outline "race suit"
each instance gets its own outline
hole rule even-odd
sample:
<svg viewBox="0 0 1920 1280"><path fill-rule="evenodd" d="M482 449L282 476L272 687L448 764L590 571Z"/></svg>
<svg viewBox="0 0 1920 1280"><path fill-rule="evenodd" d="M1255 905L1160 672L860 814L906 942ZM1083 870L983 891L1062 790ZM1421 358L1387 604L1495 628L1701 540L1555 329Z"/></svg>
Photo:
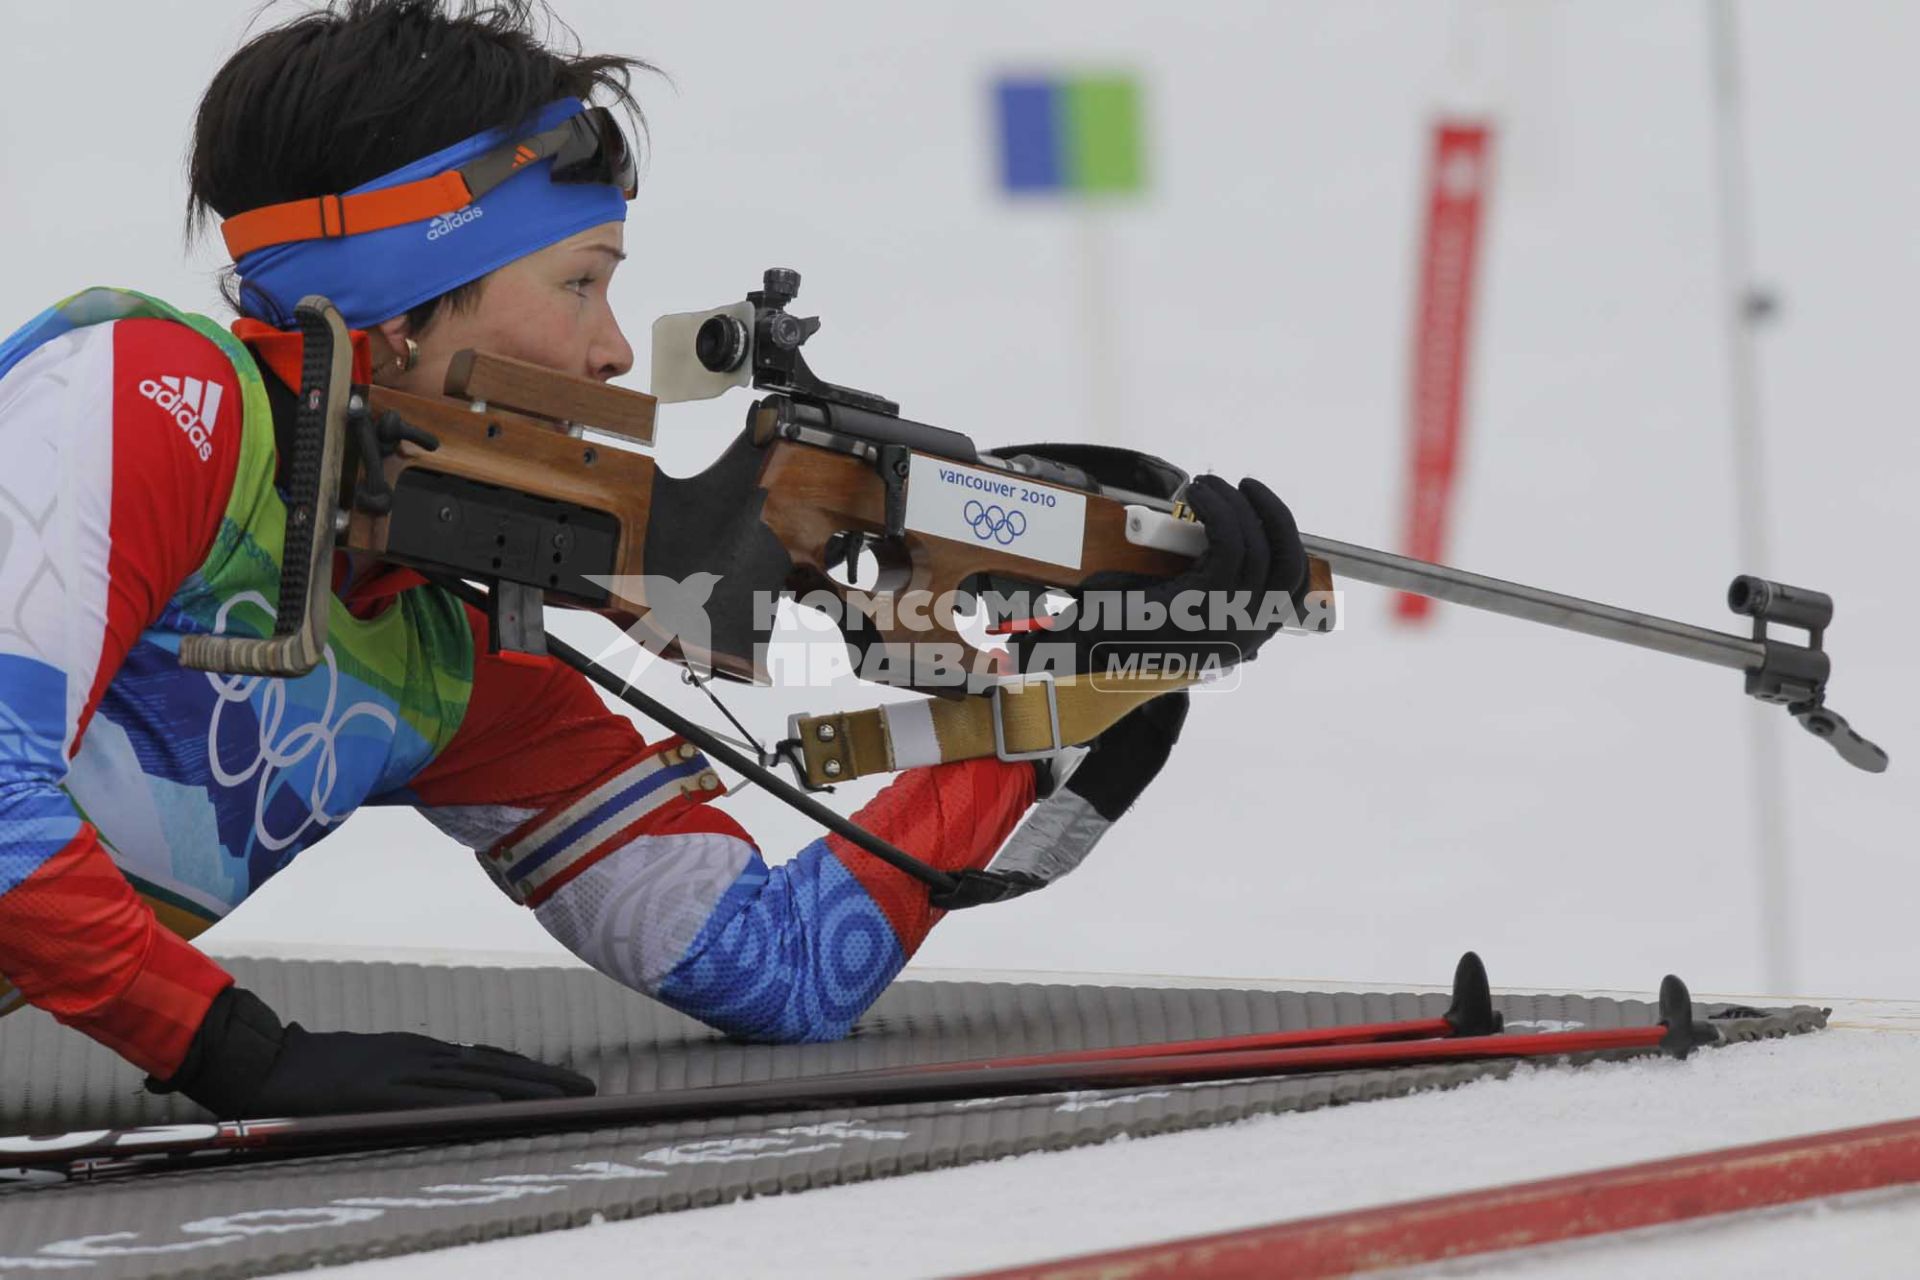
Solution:
<svg viewBox="0 0 1920 1280"><path fill-rule="evenodd" d="M0 978L0 1011L29 1001L162 1079L174 1073L212 998L233 979L190 942L363 804L410 804L463 845L570 950L608 976L739 1037L788 1041L839 1037L901 969L938 917L920 884L832 835L769 867L748 834L713 804L720 782L697 750L674 737L650 745L574 671L554 661L487 654L485 617L406 571L384 568L332 596L324 661L298 680L204 674L178 662L183 635L271 633L286 509L275 484L275 435L262 362L298 385L298 337L252 331L258 353L211 322L130 292L93 289L47 311L0 346ZM861 824L942 869L984 866L1034 796L1031 767L988 759L907 772L857 815ZM364 335L356 336L356 381L367 381Z"/></svg>

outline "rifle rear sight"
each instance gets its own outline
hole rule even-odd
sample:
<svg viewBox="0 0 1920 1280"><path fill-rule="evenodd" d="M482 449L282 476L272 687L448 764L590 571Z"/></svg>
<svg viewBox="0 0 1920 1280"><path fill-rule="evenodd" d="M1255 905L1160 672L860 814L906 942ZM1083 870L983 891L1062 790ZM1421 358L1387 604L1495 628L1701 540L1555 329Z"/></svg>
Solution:
<svg viewBox="0 0 1920 1280"><path fill-rule="evenodd" d="M709 374L732 378L731 386L750 381L754 387L888 416L898 416L899 405L875 393L826 382L813 374L799 350L823 324L818 317L797 317L784 309L798 297L801 279L797 270L775 267L763 272L763 288L747 294L747 308L726 308L704 317L695 333L690 353ZM656 346L656 365L660 363L661 350ZM708 394L717 394L726 382Z"/></svg>

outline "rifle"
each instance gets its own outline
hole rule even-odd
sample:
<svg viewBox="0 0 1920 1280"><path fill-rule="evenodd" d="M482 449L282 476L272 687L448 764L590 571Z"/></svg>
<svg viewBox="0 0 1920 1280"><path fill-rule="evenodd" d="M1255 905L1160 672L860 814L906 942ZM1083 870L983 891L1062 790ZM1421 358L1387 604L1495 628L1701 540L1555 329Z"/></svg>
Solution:
<svg viewBox="0 0 1920 1280"><path fill-rule="evenodd" d="M1029 760L1087 741L1145 699L1194 683L1197 671L1024 673L966 617L984 609L989 632L1044 627L1047 595L1069 594L1099 573L1171 577L1205 548L1205 532L1179 501L1187 474L1157 457L1097 446L1052 444L981 450L966 434L901 417L896 402L816 377L801 353L821 321L790 314L800 275L776 267L742 303L664 317L654 325L654 396L474 351L455 358L440 398L347 384L344 329L324 298L305 299L297 314L308 344L289 484L287 571L273 638L189 637L181 661L202 668L295 676L311 668L324 645L326 566L335 545L415 568L451 585L487 606L495 649L593 663L544 635L545 605L595 610L692 672L761 683L778 596L834 605L861 677L934 696L876 709L792 718L786 739L751 761L601 670L588 675L805 812L947 893L954 882L787 787L770 769L784 764L813 792L865 774L982 755ZM1889 758L1825 704L1831 596L1746 575L1733 579L1726 602L1753 623L1746 638L1308 534L1311 592L1302 630L1331 630L1333 574L1743 671L1748 695L1777 704L1859 769L1884 772ZM653 442L656 404L707 398L746 384L767 393L751 405L744 430L704 472L670 477L638 448L604 446L583 434L590 429L644 449ZM854 586L869 556L877 568L871 588ZM1780 626L1804 630L1804 642L1781 637Z"/></svg>

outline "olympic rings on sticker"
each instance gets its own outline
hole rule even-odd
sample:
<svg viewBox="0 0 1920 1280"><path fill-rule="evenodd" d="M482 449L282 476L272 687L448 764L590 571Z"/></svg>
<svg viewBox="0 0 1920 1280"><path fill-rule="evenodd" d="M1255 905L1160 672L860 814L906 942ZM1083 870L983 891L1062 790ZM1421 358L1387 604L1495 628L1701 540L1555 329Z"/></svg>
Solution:
<svg viewBox="0 0 1920 1280"><path fill-rule="evenodd" d="M1024 512L1018 510L1008 511L997 505L984 505L977 500L969 500L963 511L963 518L967 521L976 537L982 541L995 541L1002 545L1009 545L1027 531L1027 519Z"/></svg>

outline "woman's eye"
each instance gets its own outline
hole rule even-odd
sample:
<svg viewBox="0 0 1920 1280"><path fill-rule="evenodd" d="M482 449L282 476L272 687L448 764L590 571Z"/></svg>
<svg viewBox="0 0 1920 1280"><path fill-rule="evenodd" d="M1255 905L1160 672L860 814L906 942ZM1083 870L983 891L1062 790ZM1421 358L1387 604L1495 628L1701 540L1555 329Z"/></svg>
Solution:
<svg viewBox="0 0 1920 1280"><path fill-rule="evenodd" d="M581 277L566 282L566 287L575 292L584 295L589 287L594 283L594 277Z"/></svg>

